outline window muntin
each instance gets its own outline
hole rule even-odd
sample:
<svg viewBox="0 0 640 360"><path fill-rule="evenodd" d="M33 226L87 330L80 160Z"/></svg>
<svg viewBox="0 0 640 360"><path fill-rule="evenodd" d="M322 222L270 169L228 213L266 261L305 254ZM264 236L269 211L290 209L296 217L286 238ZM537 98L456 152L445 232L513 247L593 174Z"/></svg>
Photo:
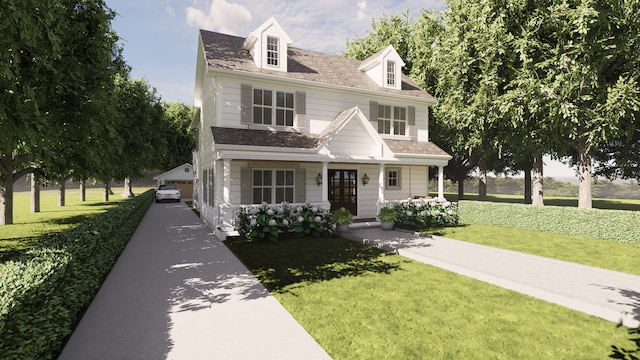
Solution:
<svg viewBox="0 0 640 360"><path fill-rule="evenodd" d="M275 125L282 126L294 126L294 113L295 101L294 93L278 91L258 89L254 89L253 98L253 124L273 125L275 120ZM275 91L275 100L274 98Z"/></svg>
<svg viewBox="0 0 640 360"><path fill-rule="evenodd" d="M401 107L386 105L378 105L378 133L383 134L404 135L406 134L407 116L407 111L405 107Z"/></svg>
<svg viewBox="0 0 640 360"><path fill-rule="evenodd" d="M386 188L389 189L400 189L401 187L401 178L400 180L401 173L401 169L399 168L387 168L386 173Z"/></svg>
<svg viewBox="0 0 640 360"><path fill-rule="evenodd" d="M394 61L388 61L387 64L387 70L386 75L387 73L386 81L388 86L395 86L396 82L396 71L395 66L396 66Z"/></svg>
<svg viewBox="0 0 640 360"><path fill-rule="evenodd" d="M265 202L269 204L274 203L280 203L284 201L292 203L294 200L294 195L295 181L294 183L295 174L294 170L253 170L253 203L258 204Z"/></svg>
<svg viewBox="0 0 640 360"><path fill-rule="evenodd" d="M267 65L274 66L278 67L279 53L279 39L274 37L267 37Z"/></svg>

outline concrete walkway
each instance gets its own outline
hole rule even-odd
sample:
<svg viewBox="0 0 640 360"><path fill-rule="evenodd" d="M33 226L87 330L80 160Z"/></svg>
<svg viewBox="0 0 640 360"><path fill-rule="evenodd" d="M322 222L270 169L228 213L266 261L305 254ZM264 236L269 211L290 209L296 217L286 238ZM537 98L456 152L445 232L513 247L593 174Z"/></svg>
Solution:
<svg viewBox="0 0 640 360"><path fill-rule="evenodd" d="M187 360L210 359L331 359L327 354L224 245L220 240L213 236L200 220L184 203L158 204L153 203L58 359L88 360L95 359L172 359Z"/></svg>
<svg viewBox="0 0 640 360"><path fill-rule="evenodd" d="M383 231L378 227L356 227L343 236L389 250L396 251L403 256L538 298L633 328L640 328L640 276L531 255L434 236L430 238L403 231Z"/></svg>

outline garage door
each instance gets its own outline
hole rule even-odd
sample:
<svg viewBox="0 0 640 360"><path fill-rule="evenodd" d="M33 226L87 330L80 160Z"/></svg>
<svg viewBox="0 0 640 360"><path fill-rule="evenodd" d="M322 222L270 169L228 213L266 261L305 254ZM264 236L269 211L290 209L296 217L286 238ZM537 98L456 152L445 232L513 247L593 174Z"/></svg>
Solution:
<svg viewBox="0 0 640 360"><path fill-rule="evenodd" d="M192 198L193 196L193 181L189 180L165 180L165 184L168 184L175 185L180 189L182 198Z"/></svg>

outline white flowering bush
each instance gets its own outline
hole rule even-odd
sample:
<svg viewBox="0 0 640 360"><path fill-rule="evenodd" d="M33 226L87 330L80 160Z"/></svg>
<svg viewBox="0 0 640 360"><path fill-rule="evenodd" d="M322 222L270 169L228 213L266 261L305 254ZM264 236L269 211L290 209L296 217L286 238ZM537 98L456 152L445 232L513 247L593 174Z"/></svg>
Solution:
<svg viewBox="0 0 640 360"><path fill-rule="evenodd" d="M298 205L291 205L287 203L283 203L278 205L271 205L264 203L259 206L244 206L239 209L236 218L235 228L241 236L247 236L252 239L261 239L273 241L277 241L279 234L284 233L294 233L299 236L325 236L334 233L334 223L330 210L307 203Z"/></svg>
<svg viewBox="0 0 640 360"><path fill-rule="evenodd" d="M392 201L389 205L395 209L398 216L395 224L400 227L410 228L449 226L457 226L459 222L458 204L447 201L435 201L415 200L409 199L402 201Z"/></svg>

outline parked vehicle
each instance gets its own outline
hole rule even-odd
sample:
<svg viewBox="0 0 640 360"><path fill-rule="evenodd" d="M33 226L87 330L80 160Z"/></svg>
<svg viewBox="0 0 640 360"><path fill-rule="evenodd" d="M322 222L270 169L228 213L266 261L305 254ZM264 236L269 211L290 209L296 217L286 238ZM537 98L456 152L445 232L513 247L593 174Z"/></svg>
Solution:
<svg viewBox="0 0 640 360"><path fill-rule="evenodd" d="M176 185L160 185L156 191L155 195L155 199L156 203L167 200L172 200L180 203L181 197L181 193Z"/></svg>

